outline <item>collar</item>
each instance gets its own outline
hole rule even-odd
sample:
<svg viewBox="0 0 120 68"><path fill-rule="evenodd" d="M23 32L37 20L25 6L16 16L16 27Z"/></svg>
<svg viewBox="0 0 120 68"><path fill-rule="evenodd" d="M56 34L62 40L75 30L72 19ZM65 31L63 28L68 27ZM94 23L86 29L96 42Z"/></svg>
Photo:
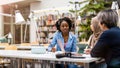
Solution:
<svg viewBox="0 0 120 68"><path fill-rule="evenodd" d="M70 32L69 33L69 38L72 39L73 34ZM62 33L60 32L59 31L60 37L62 37Z"/></svg>

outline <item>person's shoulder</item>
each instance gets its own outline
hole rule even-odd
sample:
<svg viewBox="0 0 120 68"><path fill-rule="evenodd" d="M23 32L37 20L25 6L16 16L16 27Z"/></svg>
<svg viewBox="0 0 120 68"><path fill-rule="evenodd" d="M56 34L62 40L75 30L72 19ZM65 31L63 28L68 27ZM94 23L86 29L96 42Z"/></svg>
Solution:
<svg viewBox="0 0 120 68"><path fill-rule="evenodd" d="M110 29L103 31L104 32L100 35L108 35L112 33L113 31Z"/></svg>
<svg viewBox="0 0 120 68"><path fill-rule="evenodd" d="M120 28L118 27L112 27L114 28L110 28L110 29L103 32L104 33L111 33L120 32Z"/></svg>
<svg viewBox="0 0 120 68"><path fill-rule="evenodd" d="M89 38L90 39L92 39L94 35L95 34L91 34Z"/></svg>
<svg viewBox="0 0 120 68"><path fill-rule="evenodd" d="M111 28L103 32L102 35L108 35L106 36L113 35L120 34L120 28L118 27L113 27L115 28Z"/></svg>
<svg viewBox="0 0 120 68"><path fill-rule="evenodd" d="M118 27L114 27L113 29L112 27L110 31L120 31L120 28Z"/></svg>
<svg viewBox="0 0 120 68"><path fill-rule="evenodd" d="M70 36L74 38L78 38L77 37L74 33L70 32L69 31Z"/></svg>
<svg viewBox="0 0 120 68"><path fill-rule="evenodd" d="M91 34L90 37L93 37L94 35L95 34Z"/></svg>

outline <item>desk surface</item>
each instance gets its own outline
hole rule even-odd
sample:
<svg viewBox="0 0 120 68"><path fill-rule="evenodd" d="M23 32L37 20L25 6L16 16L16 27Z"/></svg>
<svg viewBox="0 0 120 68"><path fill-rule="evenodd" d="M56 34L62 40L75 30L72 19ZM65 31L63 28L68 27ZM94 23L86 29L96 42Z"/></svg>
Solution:
<svg viewBox="0 0 120 68"><path fill-rule="evenodd" d="M66 57L58 59L55 57L55 53L49 52L48 52L45 54L32 54L31 51L27 51L15 50L0 50L0 56L5 57L14 58L18 58L31 59L44 60L58 61L72 62L77 62L88 63L93 62L99 59L97 58L95 58L87 57L83 59L81 58L68 58Z"/></svg>
<svg viewBox="0 0 120 68"><path fill-rule="evenodd" d="M17 48L20 49L26 49L37 48L41 46L25 46L17 45ZM0 46L0 49L3 49L7 46ZM44 46L46 48L49 46Z"/></svg>

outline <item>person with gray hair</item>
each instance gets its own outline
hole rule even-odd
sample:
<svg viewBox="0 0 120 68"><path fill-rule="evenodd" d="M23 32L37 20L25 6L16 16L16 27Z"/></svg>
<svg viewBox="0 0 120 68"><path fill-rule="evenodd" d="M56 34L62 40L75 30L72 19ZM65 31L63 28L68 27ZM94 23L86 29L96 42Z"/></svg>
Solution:
<svg viewBox="0 0 120 68"><path fill-rule="evenodd" d="M118 15L116 11L111 9L107 9L107 10L100 11L97 15L97 19L99 20L99 25L101 29L103 32L97 42L93 48L90 53L92 57L99 57L104 58L106 63L107 63L107 68L120 68L120 29L118 26L117 28L118 19Z"/></svg>

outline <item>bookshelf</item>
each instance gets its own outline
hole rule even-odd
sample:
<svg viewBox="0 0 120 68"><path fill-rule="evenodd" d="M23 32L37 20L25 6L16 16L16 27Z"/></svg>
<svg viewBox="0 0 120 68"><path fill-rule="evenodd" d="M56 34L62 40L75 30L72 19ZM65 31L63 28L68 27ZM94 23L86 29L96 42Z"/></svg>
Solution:
<svg viewBox="0 0 120 68"><path fill-rule="evenodd" d="M61 18L64 17L69 17L73 22L73 27L71 31L74 32L75 31L74 27L75 29L74 24L74 16L73 18L72 14L68 13L64 13L60 14L52 14L44 15L39 17L34 21L36 21L37 29L36 31L37 39L40 39L38 40L40 44L43 44L50 43L54 35L54 34L57 30L56 26L55 25L56 21Z"/></svg>

